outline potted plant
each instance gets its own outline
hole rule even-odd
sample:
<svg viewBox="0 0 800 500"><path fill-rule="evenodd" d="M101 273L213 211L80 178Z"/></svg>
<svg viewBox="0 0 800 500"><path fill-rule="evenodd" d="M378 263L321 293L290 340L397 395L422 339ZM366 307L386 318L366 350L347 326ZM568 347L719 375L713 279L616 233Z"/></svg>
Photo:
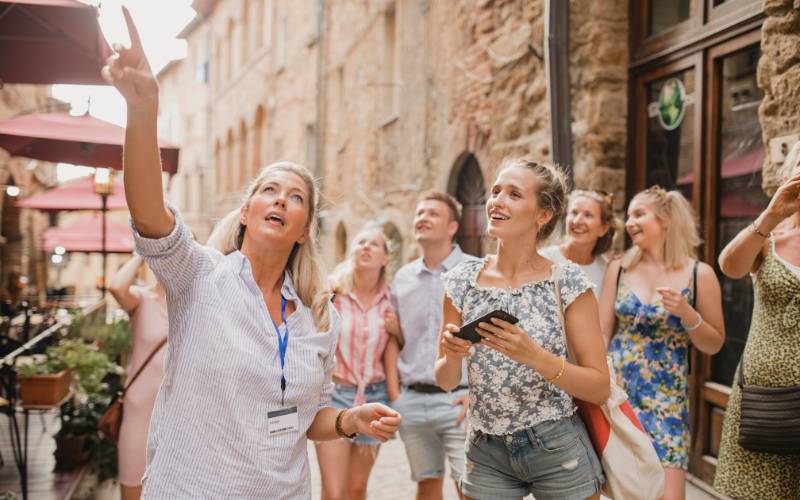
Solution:
<svg viewBox="0 0 800 500"><path fill-rule="evenodd" d="M24 405L54 406L63 400L69 392L70 384L70 371L59 359L49 359L45 361L20 365L17 369L17 379L19 387L19 395Z"/></svg>

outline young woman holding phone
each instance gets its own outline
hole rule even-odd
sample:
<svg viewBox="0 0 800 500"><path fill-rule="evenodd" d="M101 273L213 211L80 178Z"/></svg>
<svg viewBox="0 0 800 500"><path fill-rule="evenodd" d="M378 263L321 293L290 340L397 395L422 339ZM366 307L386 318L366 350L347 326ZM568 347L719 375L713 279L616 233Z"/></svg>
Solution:
<svg viewBox="0 0 800 500"><path fill-rule="evenodd" d="M469 416L470 429L466 453L469 465L461 484L466 497L481 499L517 499L527 496L570 499L598 498L604 475L586 430L577 413L573 397L600 404L609 399L610 383L597 313L597 304L589 282L575 263L556 264L537 253L537 245L551 234L564 210L566 190L563 174L550 165L522 159L504 161L486 204L488 234L498 239L498 252L482 260L463 262L444 275L445 295L439 353L436 368L436 381L445 391L457 386L461 378L462 359L468 356ZM474 346L458 336L459 326L498 309L519 318L517 325L495 318L489 323L480 323L478 331L484 340ZM574 353L577 364L567 361L568 349Z"/></svg>

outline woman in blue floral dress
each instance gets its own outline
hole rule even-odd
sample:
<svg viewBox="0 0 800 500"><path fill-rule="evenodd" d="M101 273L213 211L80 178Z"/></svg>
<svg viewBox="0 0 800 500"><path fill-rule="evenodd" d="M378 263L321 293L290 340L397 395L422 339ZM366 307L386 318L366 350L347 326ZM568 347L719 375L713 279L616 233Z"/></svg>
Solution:
<svg viewBox="0 0 800 500"><path fill-rule="evenodd" d="M624 257L611 263L604 282L600 305L601 325L609 345L609 353L620 385L626 390L631 404L651 438L665 471L665 499L681 499L685 498L685 479L690 441L688 383L688 352L690 342L704 353L715 354L724 343L724 326L719 283L712 268L696 260L696 247L700 242L690 205L679 192L654 187L637 194L629 205L626 229L634 245Z"/></svg>

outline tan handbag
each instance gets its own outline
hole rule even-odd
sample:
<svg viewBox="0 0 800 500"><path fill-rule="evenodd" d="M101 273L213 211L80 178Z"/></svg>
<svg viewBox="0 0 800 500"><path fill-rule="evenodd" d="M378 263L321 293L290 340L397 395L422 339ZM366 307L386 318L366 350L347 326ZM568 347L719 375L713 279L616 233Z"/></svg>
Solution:
<svg viewBox="0 0 800 500"><path fill-rule="evenodd" d="M664 489L664 471L649 436L638 419L623 389L616 384L613 369L607 358L611 391L609 399L603 404L599 405L575 399L579 414L590 436L597 455L601 462L606 479L602 487L602 494L614 500L655 500L662 497ZM559 282L561 267L555 270L554 280L556 301L559 312L559 318L570 361L577 365L573 351L569 347L566 334L564 314Z"/></svg>
<svg viewBox="0 0 800 500"><path fill-rule="evenodd" d="M118 442L123 416L123 404L125 394L130 387L155 355L166 343L167 339L165 338L157 345L122 390L112 398L112 400L105 412L98 421L98 429L107 439L115 443Z"/></svg>

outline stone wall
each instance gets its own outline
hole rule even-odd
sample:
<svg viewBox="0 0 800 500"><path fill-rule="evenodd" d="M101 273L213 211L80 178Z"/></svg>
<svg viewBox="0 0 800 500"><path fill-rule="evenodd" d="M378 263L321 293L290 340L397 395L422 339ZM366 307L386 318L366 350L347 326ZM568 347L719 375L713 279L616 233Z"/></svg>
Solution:
<svg viewBox="0 0 800 500"><path fill-rule="evenodd" d="M322 249L329 264L339 258L349 239L366 221L377 220L396 235L403 261L413 256L415 249L411 235L412 208L418 193L426 189L453 190L465 161L475 158L487 190L503 157L528 154L541 159L550 158L550 121L544 58L544 0L344 0L323 3L324 12L313 11L313 2L297 4L282 0L222 0L187 37L190 55L209 46L209 109L205 128L194 117L202 107L194 91L188 92L194 64L181 63L162 77L162 113L169 116L174 102L179 102L180 122L196 131L181 140L181 171L210 160L214 173L203 199L211 200L206 222L236 205L244 180L251 177L255 163L256 116L262 112L265 123L261 135L260 164L283 158L318 167L323 184ZM576 184L622 192L626 133L628 0L572 1L571 53ZM241 52L245 28L253 32L257 7L271 5L270 43ZM174 199L190 204L180 192L189 191L185 173L176 180ZM286 57L279 63L278 46L282 22L285 28ZM321 14L323 30L315 39L313 23ZM226 73L228 53L235 59ZM205 46L197 41L198 37L210 40Z"/></svg>
<svg viewBox="0 0 800 500"><path fill-rule="evenodd" d="M624 201L624 182L626 158L628 91L629 33L628 0L611 0L589 1L582 0L571 2L571 69L575 185L579 187L600 189L616 193L619 209Z"/></svg>
<svg viewBox="0 0 800 500"><path fill-rule="evenodd" d="M774 146L773 140L800 133L800 0L764 0L763 9L767 16L762 27L762 54L758 68L758 85L764 92L764 98L759 109L764 143L769 146ZM771 193L780 182L779 171L781 164L768 155L764 165L763 176L764 189Z"/></svg>

